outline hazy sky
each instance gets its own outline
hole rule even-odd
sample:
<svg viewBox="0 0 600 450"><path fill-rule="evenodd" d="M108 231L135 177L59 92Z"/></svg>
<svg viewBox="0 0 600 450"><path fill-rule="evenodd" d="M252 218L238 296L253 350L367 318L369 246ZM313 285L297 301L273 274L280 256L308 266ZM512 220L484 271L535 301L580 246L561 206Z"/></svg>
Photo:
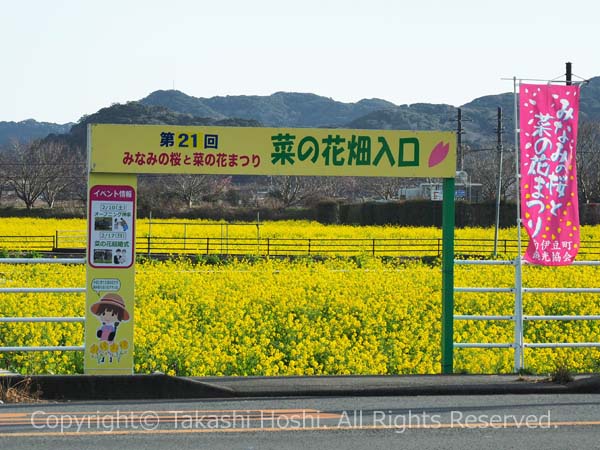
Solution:
<svg viewBox="0 0 600 450"><path fill-rule="evenodd" d="M309 92L350 103L365 98L382 98L398 104L421 102L444 103L458 106L484 95L512 91L512 82L500 80L505 77L553 79L564 75L566 61L572 61L574 74L584 77L599 76L600 3L589 0L504 0L491 2L486 0L214 0L2 0L0 35L2 66L0 73L0 120L33 119L61 123L73 121L113 103L137 100L158 89L177 89L196 97L224 95L268 95L278 91Z"/></svg>

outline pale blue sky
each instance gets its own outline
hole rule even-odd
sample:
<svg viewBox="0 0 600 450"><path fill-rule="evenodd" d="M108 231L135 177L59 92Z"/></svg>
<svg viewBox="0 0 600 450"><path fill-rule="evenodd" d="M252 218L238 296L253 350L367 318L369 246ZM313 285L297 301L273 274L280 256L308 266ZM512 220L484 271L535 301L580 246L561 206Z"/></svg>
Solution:
<svg viewBox="0 0 600 450"><path fill-rule="evenodd" d="M214 1L194 0L2 0L0 43L3 62L0 74L0 120L33 119L60 123L74 121L113 103L139 99L156 90L175 88L198 98L220 95L268 95L278 91L310 92L347 102L376 97L400 104L420 102L445 103L458 106L483 95L512 91L512 81L501 81L501 77L554 78L564 74L565 62L572 61L574 74L589 78L600 75L600 59L597 47L600 40L600 8L597 2L578 0L505 0L492 2L483 0L395 0L218 0Z"/></svg>

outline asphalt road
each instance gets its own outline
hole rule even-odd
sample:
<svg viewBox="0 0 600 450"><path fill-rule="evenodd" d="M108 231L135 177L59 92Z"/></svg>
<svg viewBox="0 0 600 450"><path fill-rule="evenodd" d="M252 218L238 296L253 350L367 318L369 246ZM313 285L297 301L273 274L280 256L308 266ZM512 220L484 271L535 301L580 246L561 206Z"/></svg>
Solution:
<svg viewBox="0 0 600 450"><path fill-rule="evenodd" d="M347 449L490 449L565 449L600 448L600 394L549 394L543 395L463 396L274 398L236 400L94 402L47 403L30 405L0 405L0 449L160 449L171 448L180 450Z"/></svg>

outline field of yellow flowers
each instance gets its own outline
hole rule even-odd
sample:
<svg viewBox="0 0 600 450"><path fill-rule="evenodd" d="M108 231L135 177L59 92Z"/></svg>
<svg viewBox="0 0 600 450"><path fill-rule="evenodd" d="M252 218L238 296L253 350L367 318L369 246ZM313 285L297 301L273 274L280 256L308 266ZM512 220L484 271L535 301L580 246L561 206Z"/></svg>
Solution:
<svg viewBox="0 0 600 450"><path fill-rule="evenodd" d="M287 221L251 223L230 223L201 220L158 220L138 219L136 223L136 245L138 253L237 254L285 255L320 254L331 256L354 256L375 251L378 256L437 256L441 249L442 230L433 227L369 226L327 225L309 221ZM61 248L86 248L86 223L84 219L59 219L3 218L0 222L0 254L6 254L11 251L52 250L54 246ZM457 253L473 255L492 255L494 228L463 228L455 231ZM598 259L600 255L600 226L583 226L580 231L582 243L578 259ZM499 229L499 253L512 258L517 255L517 228ZM527 246L527 235L522 233L523 247Z"/></svg>
<svg viewBox="0 0 600 450"><path fill-rule="evenodd" d="M262 259L211 264L186 260L144 261L137 264L136 286L135 373L162 372L181 375L271 375L440 373L441 271L439 265L361 257L352 259L332 258L319 261L302 257L294 260ZM84 316L84 299L82 294L0 294L0 316ZM84 286L85 272L82 265L0 265L0 287ZM0 323L0 345L81 345L83 338L82 324L47 324ZM46 352L42 353L0 353L0 367L24 373L82 373L81 352ZM535 373L547 373L562 364L577 372L599 370L600 352L594 349L528 349L525 356L526 366ZM600 314L600 300L596 294L526 294L524 298L525 314ZM590 321L568 322L529 322L525 326L525 342L600 341L600 324ZM598 269L593 267L544 268L525 266L524 285L531 287L597 287ZM513 355L510 349L456 349L454 370L472 373L506 373L512 371ZM514 300L510 294L456 294L456 314L511 314ZM513 339L511 322L455 322L456 342L509 342ZM456 266L456 286L511 286L513 274L511 267Z"/></svg>
<svg viewBox="0 0 600 450"><path fill-rule="evenodd" d="M369 226L325 225L311 221L260 221L260 237L265 238L337 238L341 239L366 238L409 238L436 239L441 237L441 230L433 227ZM231 238L252 239L257 238L257 227L253 224L217 222L197 219L158 220L138 219L136 223L136 234L140 237L146 237L149 233L153 236L194 237L206 237L219 238L226 232ZM85 236L86 228L86 219L3 218L0 222L0 236L55 236L57 232L61 236ZM456 230L456 239L492 239L494 230L489 228L465 228ZM600 240L600 227L584 227L581 232L583 239ZM516 228L499 229L499 239L517 239Z"/></svg>

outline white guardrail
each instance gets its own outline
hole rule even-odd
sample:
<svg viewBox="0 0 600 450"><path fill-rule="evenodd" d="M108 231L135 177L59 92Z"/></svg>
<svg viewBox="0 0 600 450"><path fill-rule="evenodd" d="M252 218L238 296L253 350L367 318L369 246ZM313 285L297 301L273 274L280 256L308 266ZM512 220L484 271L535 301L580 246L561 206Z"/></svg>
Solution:
<svg viewBox="0 0 600 450"><path fill-rule="evenodd" d="M514 287L503 288L489 287L484 288L478 287L455 287L454 292L483 292L487 293L498 292L513 293L515 298L513 315L454 315L455 320L471 321L475 320L514 321L514 342L502 343L454 343L454 348L514 348L514 371L518 372L524 368L524 348L555 348L600 347L600 342L585 342L571 343L567 342L535 343L524 342L523 326L525 321L576 320L600 320L600 315L523 315L523 308L522 295L526 293L595 293L600 294L600 288L530 288L522 286L522 265L526 263L518 258L512 260L454 260L455 265L511 265L515 267ZM600 261L576 261L571 264L577 266L600 266Z"/></svg>
<svg viewBox="0 0 600 450"><path fill-rule="evenodd" d="M600 342L558 343L525 343L523 335L523 325L525 321L574 320L600 320L600 315L523 315L522 294L527 293L600 293L600 288L528 288L522 286L521 259L517 258L513 260L454 260L455 265L511 265L515 267L515 283L513 287L455 287L453 292L513 293L515 298L514 310L512 315L454 315L454 320L475 321L481 320L500 321L514 321L514 341L502 343L454 343L454 348L514 348L514 367L515 373L524 368L524 348L600 347ZM0 258L0 263L9 264L85 264L85 258ZM0 317L0 323L31 322L29 323L55 322L64 323L75 322L84 323L84 317ZM85 293L85 288L0 288L0 293ZM0 352L41 351L84 351L84 345L79 346L43 346L21 347L0 347ZM579 265L600 266L600 261L575 261L571 265Z"/></svg>
<svg viewBox="0 0 600 450"><path fill-rule="evenodd" d="M0 258L0 263L7 264L85 264L85 258ZM84 323L85 317L0 317L0 323L14 323L18 322L35 323L49 323L47 322L70 323L75 322ZM0 352L46 351L84 351L84 345L78 346L8 346L0 347ZM86 293L85 287L79 288L16 288L0 288L0 293L12 294L13 293Z"/></svg>

